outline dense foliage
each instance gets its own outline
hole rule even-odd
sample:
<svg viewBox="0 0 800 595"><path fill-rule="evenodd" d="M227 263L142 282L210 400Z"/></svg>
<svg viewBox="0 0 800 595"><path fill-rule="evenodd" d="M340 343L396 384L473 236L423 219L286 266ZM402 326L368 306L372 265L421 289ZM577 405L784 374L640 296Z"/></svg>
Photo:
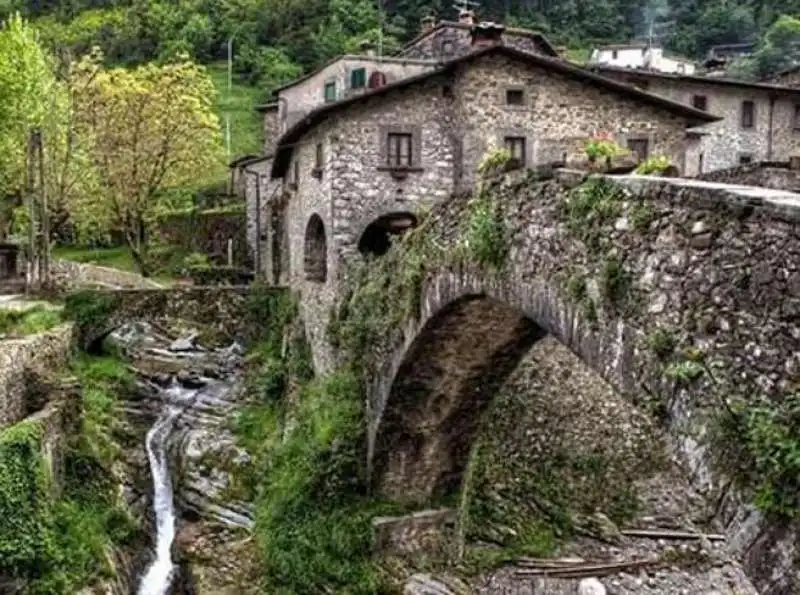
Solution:
<svg viewBox="0 0 800 595"><path fill-rule="evenodd" d="M228 41L232 40L235 70L253 82L260 81L265 88L272 87L340 53L356 50L363 39L381 43L385 53L417 34L421 16L432 13L439 18L455 18L455 11L449 3L396 0L383 3L383 16L378 9L379 4L368 0L215 0L151 0L74 0L64 3L35 0L7 0L0 5L0 19L17 10L36 21L49 45L78 53L87 51L93 45L99 45L112 63L138 63L151 60L163 60L183 51L202 63L227 59ZM703 57L712 45L756 40L770 30L762 42L763 58L771 69L783 67L797 56L797 25L785 20L773 27L781 15L799 15L799 0L692 0L635 2L631 0L541 0L510 3L486 0L478 9L479 17L542 30L555 43L581 49L599 42L622 42L634 38L646 38L650 31L672 51L692 57ZM786 34L794 35L794 44L786 45ZM785 49L794 47L794 55Z"/></svg>
<svg viewBox="0 0 800 595"><path fill-rule="evenodd" d="M76 362L74 370L84 386L80 423L75 433L65 438L68 442L60 494L54 483L54 463L50 449L44 445L44 428L40 422L24 421L0 431L0 575L27 582L26 593L48 595L74 593L98 578L112 576L115 571L109 557L109 548L129 543L137 534L137 528L118 500L114 477L109 471L115 446L111 434L118 393L131 385L131 374L118 360L85 358Z"/></svg>

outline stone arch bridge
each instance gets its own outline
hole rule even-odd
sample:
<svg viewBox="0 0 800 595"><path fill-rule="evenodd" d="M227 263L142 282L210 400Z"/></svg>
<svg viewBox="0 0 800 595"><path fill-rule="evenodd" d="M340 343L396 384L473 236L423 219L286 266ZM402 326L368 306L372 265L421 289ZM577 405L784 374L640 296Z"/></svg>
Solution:
<svg viewBox="0 0 800 595"><path fill-rule="evenodd" d="M81 300L85 295L91 311L83 324L79 321L81 345L88 348L126 322L143 320L156 323L167 320L184 320L202 326L214 335L231 340L247 338L254 327L252 317L248 314L247 301L249 290L246 286L190 286L169 288L96 290L75 294L71 299ZM285 292L283 288L274 288L267 291L277 294ZM76 310L86 307L78 304L71 306Z"/></svg>
<svg viewBox="0 0 800 595"><path fill-rule="evenodd" d="M498 385L536 339L548 334L559 340L621 393L637 400L659 401L667 413L668 423L699 481L710 482L703 423L721 408L719 397L784 396L800 379L800 196L780 191L689 180L628 176L614 177L615 198L597 196L571 212L564 206L583 176L562 171L546 182L520 177L499 182L492 191L503 210L509 232L510 252L502 275L466 265L430 269L421 291L419 316L406 321L400 337L370 382L368 400L369 467L376 488L389 498L423 504L459 486L481 413ZM441 245L455 245L469 200L462 196L433 208L431 230ZM320 311L319 292L305 293L300 283L304 312L325 320L331 308ZM329 350L322 333L310 333L315 355ZM325 282L330 293L339 296L345 282L331 276Z"/></svg>

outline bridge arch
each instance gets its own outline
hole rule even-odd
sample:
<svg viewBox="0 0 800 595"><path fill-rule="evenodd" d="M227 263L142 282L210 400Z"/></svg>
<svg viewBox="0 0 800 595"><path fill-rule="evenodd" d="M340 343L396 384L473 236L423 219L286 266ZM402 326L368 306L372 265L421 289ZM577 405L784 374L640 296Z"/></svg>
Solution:
<svg viewBox="0 0 800 595"><path fill-rule="evenodd" d="M492 396L535 341L549 334L577 354L585 363L623 393L634 387L633 365L637 331L621 322L596 330L570 301L561 298L560 291L544 280L502 280L467 271L442 271L427 281L422 293L420 320L408 323L402 344L389 358L370 388L369 403L368 461L373 484L381 494L393 500L422 504L459 486L482 415Z"/></svg>
<svg viewBox="0 0 800 595"><path fill-rule="evenodd" d="M322 219L318 214L314 213L309 219L306 228L304 240L304 272L306 280L323 283L327 280L327 243L325 229Z"/></svg>

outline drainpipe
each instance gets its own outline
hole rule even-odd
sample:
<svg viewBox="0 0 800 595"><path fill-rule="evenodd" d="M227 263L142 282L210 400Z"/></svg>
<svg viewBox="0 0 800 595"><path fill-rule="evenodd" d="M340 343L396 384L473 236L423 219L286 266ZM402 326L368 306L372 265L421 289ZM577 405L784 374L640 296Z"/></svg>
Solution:
<svg viewBox="0 0 800 595"><path fill-rule="evenodd" d="M246 174L254 176L255 180L256 196L256 213L255 248L255 277L258 277L261 273L261 204L260 181L260 173L252 171L245 167L244 170Z"/></svg>
<svg viewBox="0 0 800 595"><path fill-rule="evenodd" d="M767 161L773 161L773 144L774 122L774 116L775 96L770 94L769 114L768 129L767 157Z"/></svg>

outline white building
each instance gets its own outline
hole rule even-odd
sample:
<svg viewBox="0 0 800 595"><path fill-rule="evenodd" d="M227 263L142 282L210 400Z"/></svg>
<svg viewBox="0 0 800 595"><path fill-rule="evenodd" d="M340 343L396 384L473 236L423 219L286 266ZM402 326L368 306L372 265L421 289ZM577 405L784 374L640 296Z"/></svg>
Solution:
<svg viewBox="0 0 800 595"><path fill-rule="evenodd" d="M631 44L609 45L596 48L592 51L589 61L591 65L604 65L624 68L645 69L668 73L692 75L695 70L695 66L692 62L665 56L663 48L657 47L651 47L646 43Z"/></svg>

